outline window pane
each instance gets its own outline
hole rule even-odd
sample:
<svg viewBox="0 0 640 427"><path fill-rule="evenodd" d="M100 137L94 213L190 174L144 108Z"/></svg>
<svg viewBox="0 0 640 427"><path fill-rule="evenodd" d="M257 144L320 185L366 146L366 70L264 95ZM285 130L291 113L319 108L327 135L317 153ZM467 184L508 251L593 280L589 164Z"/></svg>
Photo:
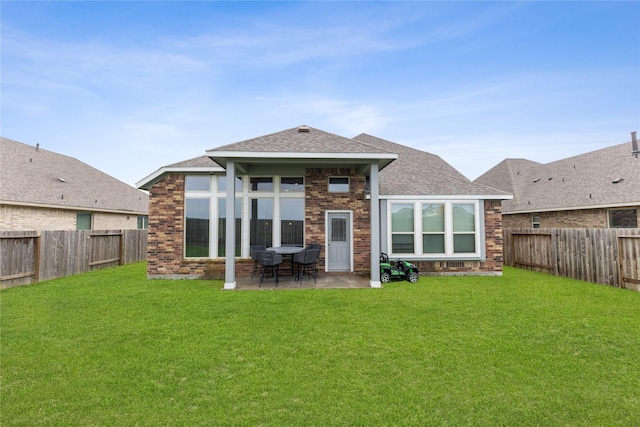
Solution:
<svg viewBox="0 0 640 427"><path fill-rule="evenodd" d="M444 232L444 204L430 204L428 205L422 205L422 232Z"/></svg>
<svg viewBox="0 0 640 427"><path fill-rule="evenodd" d="M471 232L475 231L475 223L474 204L453 204L453 232Z"/></svg>
<svg viewBox="0 0 640 427"><path fill-rule="evenodd" d="M423 253L439 253L437 254L445 253L445 248L444 244L445 244L444 234L428 234L423 236Z"/></svg>
<svg viewBox="0 0 640 427"><path fill-rule="evenodd" d="M250 245L263 244L268 247L272 246L273 212L273 199L267 198L263 199L251 199L250 214Z"/></svg>
<svg viewBox="0 0 640 427"><path fill-rule="evenodd" d="M475 235L471 234L459 234L454 236L454 253L475 253Z"/></svg>
<svg viewBox="0 0 640 427"><path fill-rule="evenodd" d="M273 179L270 177L262 177L258 178L254 177L255 178L250 178L250 191L273 191Z"/></svg>
<svg viewBox="0 0 640 427"><path fill-rule="evenodd" d="M332 217L331 220L331 242L343 242L347 240L347 222L346 218L342 217Z"/></svg>
<svg viewBox="0 0 640 427"><path fill-rule="evenodd" d="M281 245L303 245L304 239L304 199L300 198L301 199L280 199L281 223Z"/></svg>
<svg viewBox="0 0 640 427"><path fill-rule="evenodd" d="M76 226L76 230L91 230L91 216L92 214L88 212L79 212L78 214L77 212Z"/></svg>
<svg viewBox="0 0 640 427"><path fill-rule="evenodd" d="M226 192L226 187L227 189L226 183L227 181L226 176L220 176L216 179L218 179L218 192ZM236 185L235 186L235 191L237 192L241 192L242 190L242 180L240 177L236 177L235 180Z"/></svg>
<svg viewBox="0 0 640 427"><path fill-rule="evenodd" d="M414 232L414 204L392 204L392 232Z"/></svg>
<svg viewBox="0 0 640 427"><path fill-rule="evenodd" d="M209 257L209 199L191 199L187 198L185 204L186 227L185 236L185 257Z"/></svg>
<svg viewBox="0 0 640 427"><path fill-rule="evenodd" d="M349 177L334 177L329 179L329 192L349 192Z"/></svg>
<svg viewBox="0 0 640 427"><path fill-rule="evenodd" d="M401 253L414 253L414 234L392 234L392 253L396 254Z"/></svg>
<svg viewBox="0 0 640 427"><path fill-rule="evenodd" d="M619 210L609 210L609 228L635 228L638 226L637 215L637 209L623 209Z"/></svg>
<svg viewBox="0 0 640 427"><path fill-rule="evenodd" d="M281 192L304 192L304 181L302 177L293 177L295 178L287 177L281 178L280 189Z"/></svg>
<svg viewBox="0 0 640 427"><path fill-rule="evenodd" d="M210 191L210 176L206 175L187 175L186 178L185 187L186 191Z"/></svg>
<svg viewBox="0 0 640 427"><path fill-rule="evenodd" d="M226 199L220 198L218 201L218 257L225 257L226 251ZM242 204L242 199L235 199L235 216L236 220L235 225L235 256L237 257L241 256L241 226Z"/></svg>

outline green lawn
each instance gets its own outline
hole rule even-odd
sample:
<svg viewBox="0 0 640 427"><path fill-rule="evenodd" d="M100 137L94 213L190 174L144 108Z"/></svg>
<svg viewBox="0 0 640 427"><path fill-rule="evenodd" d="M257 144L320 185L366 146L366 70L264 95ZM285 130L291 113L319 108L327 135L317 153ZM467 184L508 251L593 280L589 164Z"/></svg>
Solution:
<svg viewBox="0 0 640 427"><path fill-rule="evenodd" d="M142 263L1 291L1 354L0 425L154 426L158 425L301 426L443 425L514 426L640 426L640 293L507 268L503 277L422 277L418 283L394 282L380 289L221 291L221 281L147 281Z"/></svg>

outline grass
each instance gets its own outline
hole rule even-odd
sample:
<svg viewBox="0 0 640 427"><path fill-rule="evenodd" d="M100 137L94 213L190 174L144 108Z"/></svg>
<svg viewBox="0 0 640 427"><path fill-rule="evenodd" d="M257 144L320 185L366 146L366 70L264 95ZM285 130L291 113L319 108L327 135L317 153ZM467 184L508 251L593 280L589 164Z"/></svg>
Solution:
<svg viewBox="0 0 640 427"><path fill-rule="evenodd" d="M129 425L329 426L336 425L466 425L625 426L640 425L640 293L507 268L503 277L422 277L418 283L394 282L382 289L223 291L221 281L146 281L144 264L137 264L1 291L1 365L2 371L0 425Z"/></svg>

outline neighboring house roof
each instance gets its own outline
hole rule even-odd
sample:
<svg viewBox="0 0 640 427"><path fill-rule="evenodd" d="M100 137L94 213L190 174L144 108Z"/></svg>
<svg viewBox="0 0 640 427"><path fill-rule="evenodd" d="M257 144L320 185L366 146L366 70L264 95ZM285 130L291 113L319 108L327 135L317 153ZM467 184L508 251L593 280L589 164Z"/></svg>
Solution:
<svg viewBox="0 0 640 427"><path fill-rule="evenodd" d="M252 162L284 163L289 162L311 164L315 162L338 165L342 162L355 162L367 163L378 160L380 168L380 196L483 196L499 199L511 198L509 193L472 182L438 156L368 135L362 134L350 139L307 126L301 126L275 133L222 146L207 151L207 155L166 166L153 173L138 183L140 188L149 188L166 173L180 171L193 173L211 171L220 171L228 158L241 162L248 159Z"/></svg>
<svg viewBox="0 0 640 427"><path fill-rule="evenodd" d="M362 133L353 139L398 154L398 159L380 172L380 195L438 195L443 196L456 195L485 196L500 196L497 198L504 198L509 197L509 193L472 182L450 165L438 156Z"/></svg>
<svg viewBox="0 0 640 427"><path fill-rule="evenodd" d="M506 159L473 181L511 192L514 196L513 200L503 201L503 213L517 213L560 210L587 209L592 208L640 205L640 158L635 158L632 154L632 144L628 142L564 159L546 164L542 164L523 159Z"/></svg>
<svg viewBox="0 0 640 427"><path fill-rule="evenodd" d="M18 205L80 210L138 214L148 214L148 195L74 158L4 138L0 138L0 203Z"/></svg>

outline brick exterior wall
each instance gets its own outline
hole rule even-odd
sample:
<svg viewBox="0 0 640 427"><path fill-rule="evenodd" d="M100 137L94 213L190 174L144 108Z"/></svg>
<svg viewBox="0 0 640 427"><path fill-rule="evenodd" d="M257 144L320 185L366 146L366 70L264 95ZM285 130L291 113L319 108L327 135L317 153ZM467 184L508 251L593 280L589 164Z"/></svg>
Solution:
<svg viewBox="0 0 640 427"><path fill-rule="evenodd" d="M77 211L65 209L41 208L35 207L6 205L0 206L0 231L30 231L53 230L76 230L76 217ZM96 212L94 212L92 229L97 230L137 229L137 215Z"/></svg>
<svg viewBox="0 0 640 427"><path fill-rule="evenodd" d="M305 172L305 237L307 243L316 242L325 245L325 211L330 210L351 210L353 214L353 231L354 269L356 273L368 273L370 268L370 200L365 199L365 190L366 176L357 174L355 168L307 168ZM349 177L350 192L346 193L329 193L328 188L328 179L333 176ZM322 250L320 268L324 269L325 249Z"/></svg>
<svg viewBox="0 0 640 427"><path fill-rule="evenodd" d="M421 274L440 274L444 275L467 274L477 274L498 275L502 274L503 260L502 214L500 201L484 200L484 215L486 259L482 261L412 261L418 268Z"/></svg>
<svg viewBox="0 0 640 427"><path fill-rule="evenodd" d="M583 209L579 210L574 210L547 212L539 212L539 218L540 228L608 228L608 209ZM522 214L507 214L503 215L503 222L504 228L532 228L532 213L524 213ZM637 227L640 228L640 206L636 207L639 214Z"/></svg>
<svg viewBox="0 0 640 427"><path fill-rule="evenodd" d="M147 275L151 278L224 278L225 259L184 259L184 228L185 180L182 174L170 174L151 188L150 192ZM325 245L325 211L330 210L349 210L353 212L353 227L354 269L356 274L368 274L370 266L370 200L365 198L365 175L358 175L355 168L307 168L305 174L305 243L315 242ZM502 218L500 201L484 201L486 261L416 261L421 273L428 274L501 274L503 265ZM331 176L348 176L350 180L350 191L346 193L329 193L327 179ZM236 259L236 276L250 276L254 262L249 259ZM323 249L319 267L322 272L326 255Z"/></svg>

